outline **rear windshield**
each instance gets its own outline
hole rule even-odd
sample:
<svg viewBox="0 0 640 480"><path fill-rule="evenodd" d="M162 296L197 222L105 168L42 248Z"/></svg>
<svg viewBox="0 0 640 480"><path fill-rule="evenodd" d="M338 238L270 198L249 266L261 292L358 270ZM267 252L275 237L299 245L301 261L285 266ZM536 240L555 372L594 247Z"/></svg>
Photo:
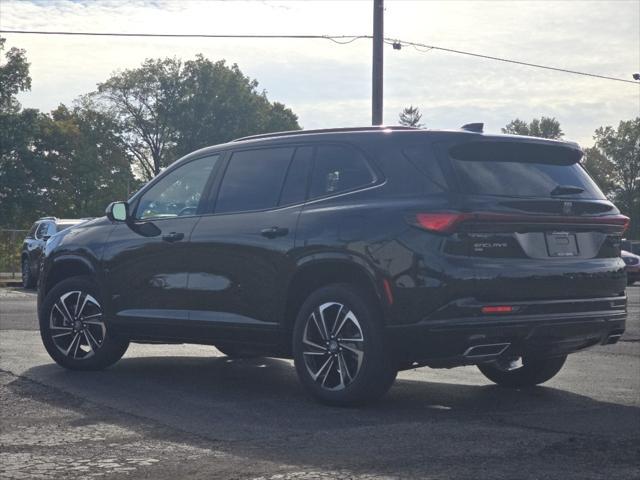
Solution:
<svg viewBox="0 0 640 480"><path fill-rule="evenodd" d="M474 194L525 197L580 198L605 199L603 194L579 163L581 152L570 147L508 142L473 142L455 146L450 149L450 157L463 191Z"/></svg>

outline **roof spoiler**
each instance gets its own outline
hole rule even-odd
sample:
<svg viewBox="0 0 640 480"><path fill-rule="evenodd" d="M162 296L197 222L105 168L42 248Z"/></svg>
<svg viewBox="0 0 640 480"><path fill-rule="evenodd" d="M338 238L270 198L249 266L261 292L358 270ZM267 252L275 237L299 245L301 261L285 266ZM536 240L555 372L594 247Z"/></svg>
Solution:
<svg viewBox="0 0 640 480"><path fill-rule="evenodd" d="M462 126L461 129L467 131L479 133L483 133L484 124L482 123L469 123Z"/></svg>

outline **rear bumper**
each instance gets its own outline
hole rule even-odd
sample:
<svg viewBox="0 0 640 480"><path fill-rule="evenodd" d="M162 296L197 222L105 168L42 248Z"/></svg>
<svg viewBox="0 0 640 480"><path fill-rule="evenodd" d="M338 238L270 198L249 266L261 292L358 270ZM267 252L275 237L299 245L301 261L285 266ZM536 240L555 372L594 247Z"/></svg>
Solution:
<svg viewBox="0 0 640 480"><path fill-rule="evenodd" d="M615 343L624 331L626 319L626 297L611 297L615 300L599 299L585 300L586 306L579 300L571 300L564 302L534 302L537 310L551 303L557 311L570 305L583 307L573 312L551 313L528 315L484 315L455 318L425 320L414 325L394 326L387 327L387 332L397 359L401 362L414 362L435 367L446 367L469 364L475 364L494 360L500 356L552 356L568 354L591 346ZM608 303L616 307L605 310L587 310L588 305L600 306Z"/></svg>

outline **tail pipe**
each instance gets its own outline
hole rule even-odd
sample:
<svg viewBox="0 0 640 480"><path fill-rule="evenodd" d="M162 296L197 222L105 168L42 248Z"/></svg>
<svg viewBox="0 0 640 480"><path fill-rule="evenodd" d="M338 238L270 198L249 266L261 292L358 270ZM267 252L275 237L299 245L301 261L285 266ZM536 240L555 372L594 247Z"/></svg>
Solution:
<svg viewBox="0 0 640 480"><path fill-rule="evenodd" d="M496 344L486 344L478 345L470 347L465 351L463 355L465 358L474 359L497 357L504 353L511 343L498 343Z"/></svg>

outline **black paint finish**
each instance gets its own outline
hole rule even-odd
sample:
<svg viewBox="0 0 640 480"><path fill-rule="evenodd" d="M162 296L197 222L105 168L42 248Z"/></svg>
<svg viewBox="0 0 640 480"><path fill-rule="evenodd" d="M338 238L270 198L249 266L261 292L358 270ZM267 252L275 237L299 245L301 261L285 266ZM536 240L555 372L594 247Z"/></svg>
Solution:
<svg viewBox="0 0 640 480"><path fill-rule="evenodd" d="M579 159L580 149L574 144L537 139L494 136L471 132L389 131L382 129L287 135L239 141L194 152L170 167L160 178L191 160L220 152L220 164L211 175L199 206L177 217L113 223L103 218L75 227L54 237L47 246L39 295L40 300L57 281L72 275L94 275L103 290L104 306L113 327L133 340L205 343L243 343L270 355L289 356L292 317L301 299L295 296L328 282L355 282L376 301L399 363L450 366L479 362L462 355L471 345L509 343L510 354L550 355L568 353L596 344L607 343L609 336L623 332L626 309L624 262L619 258L621 229L617 207L602 198L586 198L582 195L540 198L469 194L463 190L448 156L451 147L469 142L500 142L560 149ZM373 180L361 187L339 191L340 182L349 172L328 173L326 193L309 199L310 181L296 190L308 195L297 203L238 213L216 213L216 196L233 152L262 147L304 148L305 167L319 145L345 145L367 158ZM430 231L416 226L416 213L458 212L470 215L451 231ZM547 241L566 236L572 240L571 256L551 255ZM509 315L482 313L482 306L513 306ZM128 201L133 210L146 186Z"/></svg>

